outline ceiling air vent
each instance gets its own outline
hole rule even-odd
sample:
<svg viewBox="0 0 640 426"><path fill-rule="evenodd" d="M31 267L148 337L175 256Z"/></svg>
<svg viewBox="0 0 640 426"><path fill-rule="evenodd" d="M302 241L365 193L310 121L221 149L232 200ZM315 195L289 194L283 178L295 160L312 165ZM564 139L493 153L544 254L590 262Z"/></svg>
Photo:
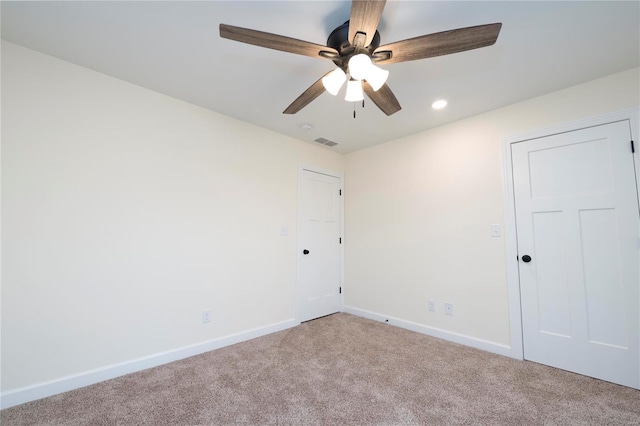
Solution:
<svg viewBox="0 0 640 426"><path fill-rule="evenodd" d="M319 138L315 139L315 142L331 147L337 145L338 143L332 141L324 138Z"/></svg>

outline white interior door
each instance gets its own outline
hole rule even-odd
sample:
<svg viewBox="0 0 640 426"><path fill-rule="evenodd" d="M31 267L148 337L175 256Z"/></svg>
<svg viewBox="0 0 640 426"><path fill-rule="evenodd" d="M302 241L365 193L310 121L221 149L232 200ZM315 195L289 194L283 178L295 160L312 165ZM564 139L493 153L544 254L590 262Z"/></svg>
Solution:
<svg viewBox="0 0 640 426"><path fill-rule="evenodd" d="M640 314L640 267L639 263L640 219L629 121L613 123L512 144L512 157L517 230L524 350L525 359L636 388L640 386Z"/></svg>
<svg viewBox="0 0 640 426"><path fill-rule="evenodd" d="M340 311L341 264L340 247L341 242L340 229L340 178L310 171L303 170L301 180L300 203L300 214L301 244L299 256L299 296L300 304L299 309L300 321L305 321Z"/></svg>

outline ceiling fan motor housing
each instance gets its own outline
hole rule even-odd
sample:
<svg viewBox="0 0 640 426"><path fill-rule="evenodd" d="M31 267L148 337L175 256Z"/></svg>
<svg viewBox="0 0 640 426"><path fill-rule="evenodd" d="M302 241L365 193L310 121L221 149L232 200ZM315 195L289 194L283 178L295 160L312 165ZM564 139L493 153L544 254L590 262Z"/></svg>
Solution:
<svg viewBox="0 0 640 426"><path fill-rule="evenodd" d="M380 35L377 29L370 44L363 49L356 49L350 42L348 38L349 32L349 21L346 22L333 30L328 37L326 45L337 50L340 56L333 62L344 70L346 68L350 58L355 55L360 53L364 53L371 57L374 50L380 46Z"/></svg>

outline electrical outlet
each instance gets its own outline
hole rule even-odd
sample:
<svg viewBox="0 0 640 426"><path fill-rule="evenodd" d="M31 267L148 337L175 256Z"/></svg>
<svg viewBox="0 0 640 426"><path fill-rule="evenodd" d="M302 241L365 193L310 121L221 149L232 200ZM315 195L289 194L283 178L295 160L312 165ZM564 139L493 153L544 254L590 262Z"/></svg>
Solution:
<svg viewBox="0 0 640 426"><path fill-rule="evenodd" d="M453 315L453 305L450 303L445 303L444 306L444 313L447 315Z"/></svg>
<svg viewBox="0 0 640 426"><path fill-rule="evenodd" d="M211 322L212 313L212 309L202 310L202 323L207 323Z"/></svg>
<svg viewBox="0 0 640 426"><path fill-rule="evenodd" d="M432 312L435 312L436 310L436 302L433 300L428 300L427 302L428 310Z"/></svg>

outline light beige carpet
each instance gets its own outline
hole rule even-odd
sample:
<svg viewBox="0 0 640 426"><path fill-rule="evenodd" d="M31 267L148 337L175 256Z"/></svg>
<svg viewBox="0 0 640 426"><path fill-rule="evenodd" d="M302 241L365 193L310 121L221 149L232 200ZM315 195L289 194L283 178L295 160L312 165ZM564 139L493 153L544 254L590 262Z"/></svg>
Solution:
<svg viewBox="0 0 640 426"><path fill-rule="evenodd" d="M291 329L155 368L52 397L3 410L0 414L2 425L223 425L229 424L336 425L640 425L640 391L528 362L523 362L462 346L347 314L334 314Z"/></svg>

